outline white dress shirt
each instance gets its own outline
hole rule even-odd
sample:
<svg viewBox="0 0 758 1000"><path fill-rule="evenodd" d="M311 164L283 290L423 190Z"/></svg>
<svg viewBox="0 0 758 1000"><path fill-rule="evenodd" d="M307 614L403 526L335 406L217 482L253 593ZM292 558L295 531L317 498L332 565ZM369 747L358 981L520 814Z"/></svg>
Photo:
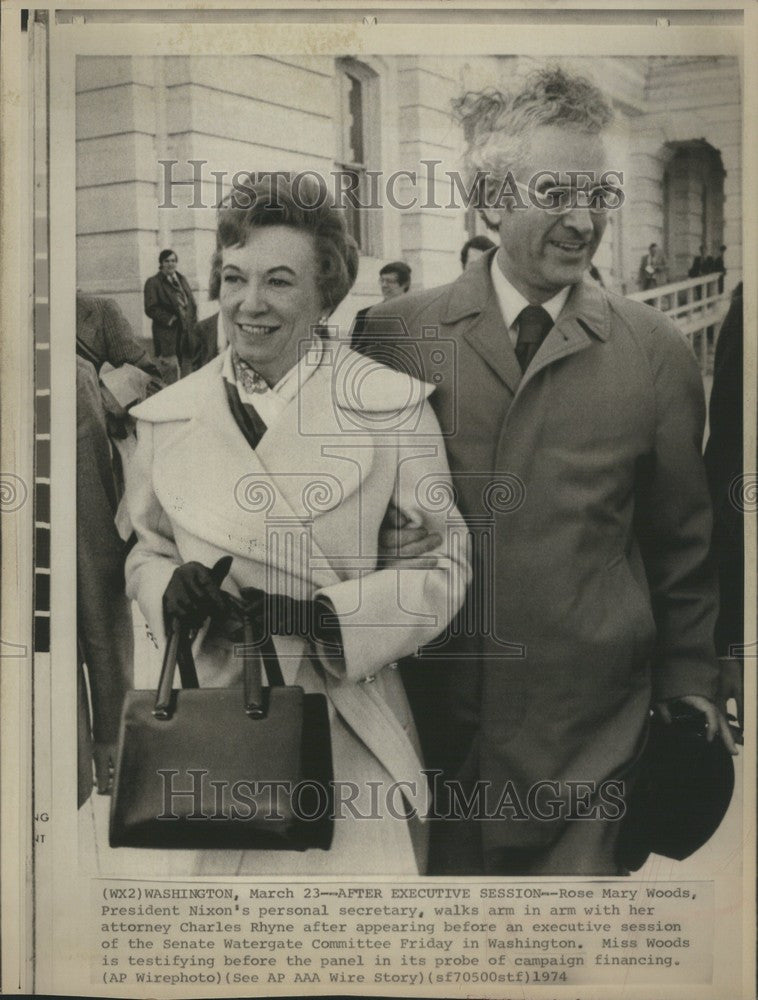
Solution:
<svg viewBox="0 0 758 1000"><path fill-rule="evenodd" d="M491 268L491 277L503 318L513 347L515 348L518 336L518 318L523 308L531 304L507 279L498 265L497 260L497 253L492 257ZM555 323L564 307L571 290L571 286L567 285L554 296L540 305L548 312Z"/></svg>

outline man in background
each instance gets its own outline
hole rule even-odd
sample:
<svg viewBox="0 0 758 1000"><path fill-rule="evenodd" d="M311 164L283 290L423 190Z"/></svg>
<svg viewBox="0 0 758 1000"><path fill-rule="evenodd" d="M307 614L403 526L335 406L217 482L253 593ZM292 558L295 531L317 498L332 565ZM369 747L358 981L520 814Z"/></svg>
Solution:
<svg viewBox="0 0 758 1000"><path fill-rule="evenodd" d="M198 347L198 352L195 358L195 369L202 367L226 349L228 341L220 312L216 313L197 323L196 328ZM211 268L209 283L208 296L211 301L217 302L219 298L221 281L220 276L217 269Z"/></svg>
<svg viewBox="0 0 758 1000"><path fill-rule="evenodd" d="M159 271L147 280L144 287L144 311L152 321L152 327L155 355L166 384L174 382L192 371L198 351L198 344L195 330L197 311L194 297L186 278L177 270L178 258L172 249L164 249L159 256Z"/></svg>
<svg viewBox="0 0 758 1000"><path fill-rule="evenodd" d="M724 258L725 252L727 248L726 245L720 245L717 256L714 258L713 265L713 270L719 274L718 285L718 293L723 295L726 270Z"/></svg>
<svg viewBox="0 0 758 1000"><path fill-rule="evenodd" d="M665 283L665 276L667 265L665 258L656 243L651 243L646 254L641 257L639 272L639 279L640 288L644 291L657 287Z"/></svg>
<svg viewBox="0 0 758 1000"><path fill-rule="evenodd" d="M197 323L196 328L196 338L198 342L198 353L194 360L194 370L201 367L223 352L228 343L224 329L220 311Z"/></svg>
<svg viewBox="0 0 758 1000"><path fill-rule="evenodd" d="M411 284L411 267L403 261L394 261L383 266L379 273L379 283L383 301L394 299L408 292ZM351 343L354 349L359 349L357 346L366 334L366 319L370 306L357 311L351 334Z"/></svg>
<svg viewBox="0 0 758 1000"><path fill-rule="evenodd" d="M493 249L496 245L489 237L482 235L478 235L471 238L465 242L461 250L460 257L462 269L465 270L489 250Z"/></svg>

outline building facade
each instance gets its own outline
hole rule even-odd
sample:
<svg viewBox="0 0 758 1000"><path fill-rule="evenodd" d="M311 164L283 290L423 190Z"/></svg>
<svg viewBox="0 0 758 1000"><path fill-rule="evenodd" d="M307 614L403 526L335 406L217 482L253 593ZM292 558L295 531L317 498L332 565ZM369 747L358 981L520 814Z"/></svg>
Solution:
<svg viewBox="0 0 758 1000"><path fill-rule="evenodd" d="M314 171L354 195L346 220L361 249L361 268L354 290L332 319L344 332L356 310L378 300L378 269L389 260L402 259L411 264L413 288L430 287L452 280L460 271L459 251L469 234L485 231L453 178L460 173L463 137L450 112L451 101L464 91L508 85L514 75L528 71L533 61L526 57L343 56L220 57L214 56L80 58L77 65L77 285L82 291L115 297L139 336L150 337L150 324L142 309L143 282L156 271L159 250L171 247L196 294L201 318L216 310L207 297L209 265L214 246L215 205L241 171ZM726 244L727 291L741 278L741 169L742 97L738 60L730 57L585 57L560 60L592 78L612 99L619 120L614 149L625 175L625 207L609 214L609 229L594 261L608 287L626 293L636 290L640 259L651 242L659 243L667 257L671 282L684 277L701 243L712 256Z"/></svg>

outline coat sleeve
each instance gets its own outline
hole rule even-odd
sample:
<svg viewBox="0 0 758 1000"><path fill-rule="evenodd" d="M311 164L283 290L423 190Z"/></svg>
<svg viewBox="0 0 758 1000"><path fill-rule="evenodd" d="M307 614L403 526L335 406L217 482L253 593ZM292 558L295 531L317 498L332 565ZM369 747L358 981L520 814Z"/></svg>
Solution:
<svg viewBox="0 0 758 1000"><path fill-rule="evenodd" d="M136 366L154 376L160 378L159 370L152 363L147 351L136 339L126 318L116 302L111 299L104 299L102 303L102 328L106 343L106 358L115 368L125 363Z"/></svg>
<svg viewBox="0 0 758 1000"><path fill-rule="evenodd" d="M126 499L129 515L137 540L127 558L125 566L126 595L137 602L153 634L161 644L166 640L163 618L163 594L175 570L182 562L172 531L171 525L154 492L152 475L153 453L153 425L140 420L137 424L138 440L127 480Z"/></svg>
<svg viewBox="0 0 758 1000"><path fill-rule="evenodd" d="M701 376L694 358L673 324L652 331L650 358L655 391L655 446L638 481L635 530L645 566L657 629L657 645L653 670L654 698L661 700L696 694L714 698L718 671L713 637L717 605L717 583L709 553L712 521L710 500L701 452L705 417L704 393Z"/></svg>
<svg viewBox="0 0 758 1000"><path fill-rule="evenodd" d="M398 465L392 501L411 523L441 536L441 543L427 555L437 559L436 568L428 569L403 566L401 559L391 568L383 568L323 588L316 596L326 599L333 607L339 620L344 653L342 659L321 657L325 667L333 673L353 681L371 679L385 665L412 654L441 634L462 605L470 576L467 528L453 501L454 495L442 437L430 404L425 401L416 433L398 442ZM425 452L424 457L411 457L411 450Z"/></svg>

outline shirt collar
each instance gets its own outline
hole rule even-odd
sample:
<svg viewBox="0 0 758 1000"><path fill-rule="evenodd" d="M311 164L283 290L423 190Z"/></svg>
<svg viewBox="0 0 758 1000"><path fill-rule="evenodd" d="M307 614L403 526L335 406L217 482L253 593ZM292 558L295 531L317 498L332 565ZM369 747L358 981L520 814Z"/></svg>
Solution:
<svg viewBox="0 0 758 1000"><path fill-rule="evenodd" d="M516 289L504 275L497 262L497 254L493 254L490 267L492 281L504 321L508 330L515 324L522 309L531 303ZM572 286L568 284L554 296L540 305L549 313L555 324L569 296Z"/></svg>

